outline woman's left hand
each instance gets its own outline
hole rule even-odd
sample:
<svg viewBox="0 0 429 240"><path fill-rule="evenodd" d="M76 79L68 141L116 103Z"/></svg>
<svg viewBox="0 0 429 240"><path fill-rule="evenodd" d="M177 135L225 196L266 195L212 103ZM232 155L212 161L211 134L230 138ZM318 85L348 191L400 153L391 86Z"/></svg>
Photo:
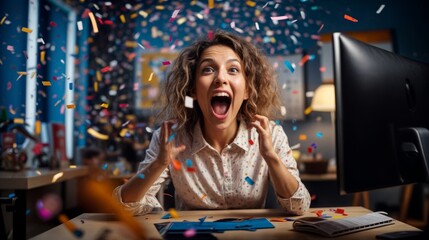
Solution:
<svg viewBox="0 0 429 240"><path fill-rule="evenodd" d="M270 122L268 118L264 116L256 114L252 120L250 124L251 127L255 127L258 133L259 137L258 137L260 152L263 157L265 160L272 159L276 158L277 156L272 143L272 135L271 131Z"/></svg>

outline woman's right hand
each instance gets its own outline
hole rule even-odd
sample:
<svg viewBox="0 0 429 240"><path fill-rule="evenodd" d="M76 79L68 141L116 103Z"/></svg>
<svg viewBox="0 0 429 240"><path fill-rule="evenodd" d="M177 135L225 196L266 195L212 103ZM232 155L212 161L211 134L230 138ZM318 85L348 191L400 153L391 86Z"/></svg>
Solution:
<svg viewBox="0 0 429 240"><path fill-rule="evenodd" d="M158 163L167 166L172 162L172 160L177 158L178 154L186 149L186 146L183 144L179 144L181 145L177 146L176 147L175 138L171 139L169 139L171 135L172 135L174 131L173 131L172 127L176 122L172 120L168 121L164 121L161 126L160 137L160 150L157 159Z"/></svg>

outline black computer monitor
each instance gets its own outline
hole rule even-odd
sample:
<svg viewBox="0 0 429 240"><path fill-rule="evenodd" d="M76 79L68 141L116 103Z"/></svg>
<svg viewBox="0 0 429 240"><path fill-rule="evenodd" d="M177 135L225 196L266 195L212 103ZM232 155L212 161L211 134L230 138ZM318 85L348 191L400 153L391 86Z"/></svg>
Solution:
<svg viewBox="0 0 429 240"><path fill-rule="evenodd" d="M333 33L334 74L336 105L336 137L337 171L340 193L344 194L364 191L417 182L424 182L428 180L429 138L429 65L408 59L349 37L340 33Z"/></svg>

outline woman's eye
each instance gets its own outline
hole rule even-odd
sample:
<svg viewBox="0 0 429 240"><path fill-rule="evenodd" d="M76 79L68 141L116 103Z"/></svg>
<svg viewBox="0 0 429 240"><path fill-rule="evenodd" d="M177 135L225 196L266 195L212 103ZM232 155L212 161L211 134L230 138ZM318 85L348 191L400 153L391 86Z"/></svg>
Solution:
<svg viewBox="0 0 429 240"><path fill-rule="evenodd" d="M237 68L230 68L230 72L237 73L239 72L239 69Z"/></svg>
<svg viewBox="0 0 429 240"><path fill-rule="evenodd" d="M202 69L202 72L205 73L209 73L214 72L214 69L210 67L206 67Z"/></svg>

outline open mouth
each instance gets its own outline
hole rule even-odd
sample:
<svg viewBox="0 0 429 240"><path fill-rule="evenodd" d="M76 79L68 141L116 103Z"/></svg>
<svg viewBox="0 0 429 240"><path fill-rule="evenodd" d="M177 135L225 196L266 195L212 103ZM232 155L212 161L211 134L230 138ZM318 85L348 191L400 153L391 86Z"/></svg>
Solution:
<svg viewBox="0 0 429 240"><path fill-rule="evenodd" d="M227 114L230 107L231 102L231 98L228 94L224 92L220 92L213 95L211 99L211 105L213 112L214 113L216 117L225 117Z"/></svg>

